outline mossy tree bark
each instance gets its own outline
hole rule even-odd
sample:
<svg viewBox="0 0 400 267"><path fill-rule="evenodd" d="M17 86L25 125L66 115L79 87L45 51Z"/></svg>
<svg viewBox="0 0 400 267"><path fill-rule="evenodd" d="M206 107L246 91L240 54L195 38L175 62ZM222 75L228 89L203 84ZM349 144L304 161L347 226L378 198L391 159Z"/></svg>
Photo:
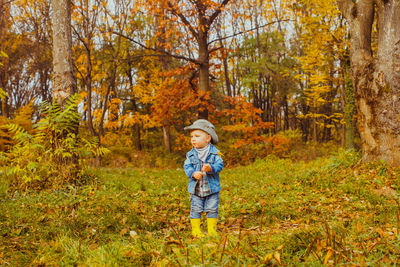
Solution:
<svg viewBox="0 0 400 267"><path fill-rule="evenodd" d="M400 104L400 1L396 0L337 0L339 7L349 25L351 46L350 53L352 77L355 91L355 100L358 113L358 126L362 141L363 157L365 161L383 160L392 165L400 165L400 117L398 112ZM378 46L375 55L372 50L371 36L374 20L377 21Z"/></svg>

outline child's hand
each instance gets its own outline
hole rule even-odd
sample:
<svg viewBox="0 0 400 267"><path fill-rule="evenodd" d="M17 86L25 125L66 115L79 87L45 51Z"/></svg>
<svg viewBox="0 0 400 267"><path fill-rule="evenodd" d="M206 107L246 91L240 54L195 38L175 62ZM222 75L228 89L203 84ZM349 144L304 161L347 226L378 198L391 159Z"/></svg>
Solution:
<svg viewBox="0 0 400 267"><path fill-rule="evenodd" d="M204 174L201 172L198 171L194 172L192 176L196 179L199 180L201 179Z"/></svg>
<svg viewBox="0 0 400 267"><path fill-rule="evenodd" d="M209 165L211 164L206 164L202 167L202 171L205 172L211 172L212 170L211 166Z"/></svg>

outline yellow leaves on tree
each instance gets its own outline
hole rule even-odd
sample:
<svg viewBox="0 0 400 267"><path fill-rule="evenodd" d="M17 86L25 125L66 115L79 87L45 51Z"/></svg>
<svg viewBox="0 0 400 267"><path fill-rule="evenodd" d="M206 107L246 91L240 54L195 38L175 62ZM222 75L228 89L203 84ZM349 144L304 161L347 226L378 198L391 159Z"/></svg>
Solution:
<svg viewBox="0 0 400 267"><path fill-rule="evenodd" d="M120 123L119 118L120 106L122 103L121 99L117 98L112 98L111 101L107 102L109 103L108 112L108 117L106 122L104 126L109 129L117 129L121 126Z"/></svg>
<svg viewBox="0 0 400 267"><path fill-rule="evenodd" d="M32 100L29 104L19 109L16 114L14 119L8 119L4 116L0 116L0 151L4 151L8 149L10 147L9 146L13 145L12 138L12 134L8 131L6 126L11 123L15 124L20 126L29 133L33 133L33 128L31 120L31 118L33 111L32 106L33 101Z"/></svg>
<svg viewBox="0 0 400 267"><path fill-rule="evenodd" d="M306 102L310 109L309 113L300 115L299 118L304 118L308 117L313 118L314 132L314 140L316 140L317 126L330 128L334 126L329 118L330 114L326 117L318 116L320 114L326 114L326 110L325 106L333 104L340 100L335 98L337 87L333 85L339 84L339 70L338 58L342 57L347 45L345 41L345 37L346 31L337 8L336 1L332 0L326 1L318 1L304 0L297 3L297 11L301 13L299 24L303 25L300 40L301 40L303 53L298 59L303 73L297 76L305 85L304 95L306 99ZM334 114L335 122L342 122L341 118ZM328 120L317 120L320 118L328 118Z"/></svg>

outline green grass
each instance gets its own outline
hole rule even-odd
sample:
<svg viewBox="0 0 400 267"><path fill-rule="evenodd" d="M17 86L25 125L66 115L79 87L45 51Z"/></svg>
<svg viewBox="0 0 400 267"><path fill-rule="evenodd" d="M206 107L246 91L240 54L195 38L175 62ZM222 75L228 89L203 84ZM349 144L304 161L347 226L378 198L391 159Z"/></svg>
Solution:
<svg viewBox="0 0 400 267"><path fill-rule="evenodd" d="M118 169L104 168L92 171L99 179L81 187L68 187L61 190L48 190L40 192L7 193L4 185L0 185L0 265L23 266L27 265L66 266L139 266L146 265L173 266L245 266L294 265L298 266L345 265L388 265L399 264L400 250L398 190L400 170L391 168L382 163L361 164L357 153L343 151L330 158L322 158L306 163L268 157L249 166L222 170L221 177L222 186L218 229L220 238L192 239L190 235L189 211L190 207L186 178L182 169L170 170L142 169Z"/></svg>

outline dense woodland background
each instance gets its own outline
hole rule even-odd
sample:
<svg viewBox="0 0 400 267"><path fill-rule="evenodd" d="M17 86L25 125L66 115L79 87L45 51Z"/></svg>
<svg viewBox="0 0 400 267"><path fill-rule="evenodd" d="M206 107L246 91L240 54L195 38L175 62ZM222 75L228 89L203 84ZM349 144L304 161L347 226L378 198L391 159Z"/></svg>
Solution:
<svg viewBox="0 0 400 267"><path fill-rule="evenodd" d="M188 135L182 129L204 112L216 126L222 141L220 146L230 164L244 163L271 153L288 154L291 145L302 143L330 143L349 148L361 143L357 138L353 88L350 76L349 45L348 27L339 10L335 1L224 1L220 3L209 1L202 5L186 4L178 8L162 1L94 1L72 1L72 36L73 64L77 82L77 90L82 100L78 109L80 116L80 132L85 135L98 137L101 144L111 149L115 164L124 164L144 157L144 151L159 155L158 165L166 165L167 160L161 160L171 153L180 159L189 148ZM42 101L52 102L52 30L50 1L1 1L1 46L0 87L8 94L1 102L1 124L17 123L29 131L33 130L31 125L41 118L39 106ZM4 152L13 143L9 131L1 130L1 148ZM205 22L197 19L201 13L214 16L212 21ZM158 156L147 156L152 163ZM203 35L200 27L207 28Z"/></svg>

